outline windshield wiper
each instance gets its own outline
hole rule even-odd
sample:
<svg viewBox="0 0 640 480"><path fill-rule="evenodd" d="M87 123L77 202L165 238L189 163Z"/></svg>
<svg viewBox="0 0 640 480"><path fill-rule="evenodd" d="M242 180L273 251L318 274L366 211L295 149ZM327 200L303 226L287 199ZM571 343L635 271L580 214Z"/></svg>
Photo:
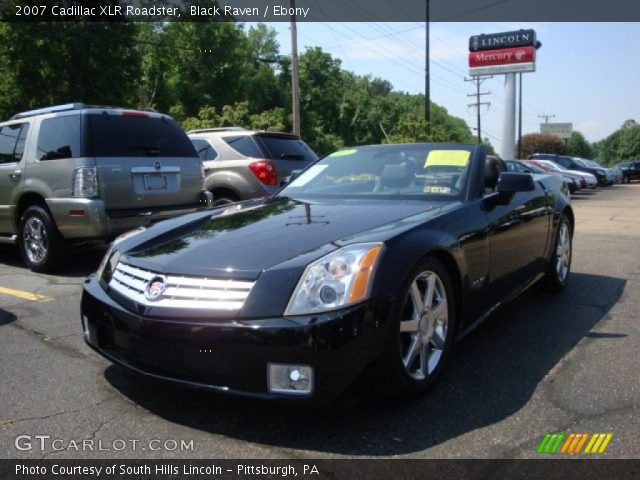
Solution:
<svg viewBox="0 0 640 480"><path fill-rule="evenodd" d="M280 156L281 159L289 159L300 160L304 160L305 156L303 154L287 153L282 153Z"/></svg>

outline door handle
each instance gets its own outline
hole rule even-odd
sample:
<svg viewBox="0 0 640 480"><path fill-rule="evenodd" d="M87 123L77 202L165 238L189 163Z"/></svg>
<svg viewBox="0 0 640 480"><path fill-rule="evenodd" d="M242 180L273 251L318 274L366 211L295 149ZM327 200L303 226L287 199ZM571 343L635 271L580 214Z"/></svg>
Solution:
<svg viewBox="0 0 640 480"><path fill-rule="evenodd" d="M10 173L9 172L9 177L13 179L20 177L22 172L20 171L22 170L17 169Z"/></svg>

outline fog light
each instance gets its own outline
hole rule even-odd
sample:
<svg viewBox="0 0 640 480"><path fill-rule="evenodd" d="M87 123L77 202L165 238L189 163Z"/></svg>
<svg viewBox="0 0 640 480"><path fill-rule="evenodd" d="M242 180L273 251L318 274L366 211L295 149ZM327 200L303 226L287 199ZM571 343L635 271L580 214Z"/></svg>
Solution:
<svg viewBox="0 0 640 480"><path fill-rule="evenodd" d="M269 391L275 393L284 393L296 395L307 395L311 393L313 388L313 368L309 366L297 365L273 364L268 364L268 381Z"/></svg>

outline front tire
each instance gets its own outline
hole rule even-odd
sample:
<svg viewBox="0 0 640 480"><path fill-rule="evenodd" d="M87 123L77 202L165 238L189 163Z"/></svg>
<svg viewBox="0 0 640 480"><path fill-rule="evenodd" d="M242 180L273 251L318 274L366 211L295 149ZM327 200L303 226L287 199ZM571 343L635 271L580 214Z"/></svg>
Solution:
<svg viewBox="0 0 640 480"><path fill-rule="evenodd" d="M25 264L33 271L42 273L53 272L61 263L65 254L65 243L48 211L40 206L30 206L23 214L20 222L19 239L19 247Z"/></svg>
<svg viewBox="0 0 640 480"><path fill-rule="evenodd" d="M445 266L435 258L427 258L411 271L401 289L398 302L394 310L394 317L389 327L387 344L380 360L381 380L380 385L380 394L395 398L412 398L422 395L430 388L440 375L449 353L455 334L456 308L451 276Z"/></svg>
<svg viewBox="0 0 640 480"><path fill-rule="evenodd" d="M571 225L568 219L565 215L561 215L558 224L558 229L553 254L543 280L544 289L550 292L560 292L567 286L570 271L572 256L572 232Z"/></svg>

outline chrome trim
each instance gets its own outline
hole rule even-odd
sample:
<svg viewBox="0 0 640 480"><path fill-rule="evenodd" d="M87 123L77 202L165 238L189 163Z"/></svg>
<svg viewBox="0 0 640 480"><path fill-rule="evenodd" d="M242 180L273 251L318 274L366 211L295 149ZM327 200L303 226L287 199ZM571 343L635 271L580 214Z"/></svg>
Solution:
<svg viewBox="0 0 640 480"><path fill-rule="evenodd" d="M109 286L118 293L140 304L148 306L172 308L226 310L237 310L241 309L255 282L229 279L215 279L200 277L178 276L145 270L119 261L114 271ZM145 291L149 281L161 275L166 281L166 288L158 299L150 300L145 297Z"/></svg>

